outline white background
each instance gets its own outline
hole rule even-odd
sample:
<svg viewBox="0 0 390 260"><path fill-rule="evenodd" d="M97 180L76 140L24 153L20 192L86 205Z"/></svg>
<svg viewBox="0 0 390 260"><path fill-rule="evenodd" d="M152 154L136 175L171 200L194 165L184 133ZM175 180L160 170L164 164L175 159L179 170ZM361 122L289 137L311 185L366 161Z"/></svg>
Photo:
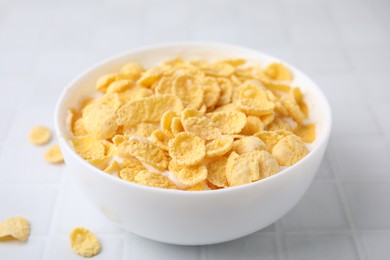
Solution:
<svg viewBox="0 0 390 260"><path fill-rule="evenodd" d="M0 221L15 215L26 216L31 222L31 235L26 245L16 242L0 243L0 259L81 259L69 249L68 234L73 227L84 226L95 232L101 240L104 251L94 259L309 259L390 259L390 40L390 2L386 0L321 0L209 1L201 0L187 1L173 0L167 1L149 0L145 1L71 0L60 2L46 0L36 1L0 0ZM87 203L62 166L53 166L45 163L41 155L46 148L34 147L27 142L28 130L39 123L53 127L53 108L59 93L68 82L84 69L109 56L137 47L163 42L188 40L217 41L245 46L264 51L290 62L300 68L317 81L330 100L334 116L334 127L328 152L314 182L301 202L283 218L265 229L242 239L218 245L198 247L185 247L156 243L125 232L109 222Z"/></svg>

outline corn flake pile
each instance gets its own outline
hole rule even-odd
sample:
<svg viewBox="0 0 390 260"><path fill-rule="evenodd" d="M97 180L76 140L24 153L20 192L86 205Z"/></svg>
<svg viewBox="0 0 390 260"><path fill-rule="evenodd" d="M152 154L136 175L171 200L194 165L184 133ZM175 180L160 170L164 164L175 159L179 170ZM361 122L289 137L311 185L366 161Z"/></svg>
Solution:
<svg viewBox="0 0 390 260"><path fill-rule="evenodd" d="M101 170L127 181L154 187L195 191L223 188L251 183L270 176L280 171L281 166L291 166L310 153L304 142L311 143L315 138L315 125L307 123L309 112L300 88L292 86L293 75L290 70L280 63L274 63L263 69L256 65L251 65L242 59L235 59L213 62L199 60L187 61L178 58L147 69L136 63L126 64L119 72L102 76L97 80L96 89L101 93L100 97L85 99L78 109L72 109L69 114L69 127L73 135L69 140L74 149L81 157Z"/></svg>

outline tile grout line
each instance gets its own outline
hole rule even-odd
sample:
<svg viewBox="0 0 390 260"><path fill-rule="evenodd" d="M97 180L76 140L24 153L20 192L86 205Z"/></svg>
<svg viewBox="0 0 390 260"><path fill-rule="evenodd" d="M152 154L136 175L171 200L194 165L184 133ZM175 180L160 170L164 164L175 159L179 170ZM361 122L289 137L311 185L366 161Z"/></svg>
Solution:
<svg viewBox="0 0 390 260"><path fill-rule="evenodd" d="M336 168L335 167L334 163L330 163L330 167L336 181L336 188L338 192L342 206L343 205L345 216L347 219L351 237L355 246L359 259L363 260L367 259L366 255L360 240L356 232L357 228L354 221L353 215L349 206L348 201L345 194L342 186L340 177ZM333 158L331 159L335 159L337 158ZM333 157L332 155L329 156Z"/></svg>
<svg viewBox="0 0 390 260"><path fill-rule="evenodd" d="M54 209L52 213L49 233L47 236L48 239L45 244L44 249L43 259L49 260L49 256L50 250L52 244L55 240L56 229L58 220L58 216L60 211L61 203L63 201L63 197L65 196L65 187L66 170L65 166L62 171L62 175L60 181L58 185L58 192L56 200Z"/></svg>
<svg viewBox="0 0 390 260"><path fill-rule="evenodd" d="M282 228L280 224L280 219L274 223L275 227L275 232L274 230L276 246L277 250L277 256L279 260L286 260L287 258L287 253L286 246L284 242L284 235L282 231Z"/></svg>

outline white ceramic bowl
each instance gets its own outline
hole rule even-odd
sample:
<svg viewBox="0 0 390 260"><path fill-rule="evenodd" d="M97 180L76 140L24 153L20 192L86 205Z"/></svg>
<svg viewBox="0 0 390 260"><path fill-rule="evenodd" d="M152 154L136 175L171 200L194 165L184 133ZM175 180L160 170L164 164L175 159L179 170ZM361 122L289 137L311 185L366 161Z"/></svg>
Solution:
<svg viewBox="0 0 390 260"><path fill-rule="evenodd" d="M69 135L66 124L67 109L78 106L83 98L90 96L94 91L95 80L103 74L117 71L127 62L137 62L147 66L155 65L164 60L177 57L211 60L239 57L263 65L279 60L273 57L253 50L221 44L191 43L180 43L161 45L128 52L106 60L83 73L67 86L58 100L55 115L56 130L68 172L73 174L75 180L80 186L91 203L110 219L132 233L151 239L172 244L197 245L218 243L239 238L266 227L280 218L300 200L310 184L320 164L327 146L331 127L331 113L329 105L324 95L316 84L300 71L288 64L295 77L295 82L303 91L309 106L312 120L317 124L317 136L309 154L298 163L273 176L247 185L217 190L194 192L153 188L124 181L101 171L82 159L67 142Z"/></svg>

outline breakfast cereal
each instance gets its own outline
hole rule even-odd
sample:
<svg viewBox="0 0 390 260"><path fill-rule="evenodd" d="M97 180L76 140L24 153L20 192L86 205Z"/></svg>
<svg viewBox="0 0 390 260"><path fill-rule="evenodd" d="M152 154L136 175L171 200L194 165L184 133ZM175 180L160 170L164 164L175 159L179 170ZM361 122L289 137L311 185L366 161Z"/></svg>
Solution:
<svg viewBox="0 0 390 260"><path fill-rule="evenodd" d="M4 239L15 239L23 242L27 240L30 234L30 225L28 220L23 217L11 217L1 223L0 224L0 242Z"/></svg>
<svg viewBox="0 0 390 260"><path fill-rule="evenodd" d="M87 229L79 227L74 229L73 229L69 235L71 248L78 254L81 256L86 257L92 257L100 253L101 249L101 245L99 240L97 238L92 232Z"/></svg>
<svg viewBox="0 0 390 260"><path fill-rule="evenodd" d="M43 145L47 143L51 140L51 130L44 126L35 126L37 127L32 128L29 134L29 140L32 144L39 145Z"/></svg>
<svg viewBox="0 0 390 260"><path fill-rule="evenodd" d="M72 109L69 128L73 134L69 141L75 150L81 157L101 170L127 181L151 187L197 191L220 189L254 182L276 174L285 166L291 166L303 158L309 151L305 144L316 140L316 126L309 118L309 108L306 103L305 94L294 82L294 74L283 63L272 63L262 67L240 58L236 58L210 62L203 60L185 60L181 58L176 58L148 68L136 63L127 63L116 73L104 75L97 80L96 89L100 92L100 96L83 100L78 109Z"/></svg>
<svg viewBox="0 0 390 260"><path fill-rule="evenodd" d="M44 157L45 160L50 163L56 164L61 163L64 161L60 148L58 144L56 144L52 146L45 152Z"/></svg>

